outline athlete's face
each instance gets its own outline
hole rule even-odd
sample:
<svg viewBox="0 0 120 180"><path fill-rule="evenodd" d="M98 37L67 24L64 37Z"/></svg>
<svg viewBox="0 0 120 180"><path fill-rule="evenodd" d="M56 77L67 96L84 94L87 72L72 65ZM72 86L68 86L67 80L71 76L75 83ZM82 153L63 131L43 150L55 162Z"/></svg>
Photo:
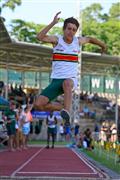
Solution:
<svg viewBox="0 0 120 180"><path fill-rule="evenodd" d="M71 43L73 39L73 37L76 33L77 32L77 28L75 24L69 23L68 23L66 27L63 31L64 33L64 37L65 41L68 41L66 42Z"/></svg>

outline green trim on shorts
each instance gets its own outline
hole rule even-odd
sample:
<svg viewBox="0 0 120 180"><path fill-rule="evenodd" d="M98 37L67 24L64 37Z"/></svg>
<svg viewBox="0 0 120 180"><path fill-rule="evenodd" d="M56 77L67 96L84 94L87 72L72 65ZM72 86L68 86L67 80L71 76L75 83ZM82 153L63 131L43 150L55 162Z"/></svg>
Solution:
<svg viewBox="0 0 120 180"><path fill-rule="evenodd" d="M45 88L40 95L42 95L46 97L48 97L49 101L51 101L57 97L58 96L64 93L63 88L63 83L65 79L52 79L52 82L48 85L49 86Z"/></svg>

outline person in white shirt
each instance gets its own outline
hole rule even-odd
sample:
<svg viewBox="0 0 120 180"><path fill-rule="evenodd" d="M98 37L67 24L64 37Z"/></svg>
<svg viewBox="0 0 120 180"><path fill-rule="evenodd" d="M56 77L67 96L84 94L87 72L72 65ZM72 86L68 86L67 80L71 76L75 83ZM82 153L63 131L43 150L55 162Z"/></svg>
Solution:
<svg viewBox="0 0 120 180"><path fill-rule="evenodd" d="M47 128L47 147L45 148L49 148L50 138L51 135L52 139L52 148L54 148L55 138L56 131L57 119L54 115L53 112L50 112L50 115L48 115L46 123L48 127Z"/></svg>
<svg viewBox="0 0 120 180"><path fill-rule="evenodd" d="M64 127L62 122L59 127L60 140L61 141L65 140L64 139Z"/></svg>
<svg viewBox="0 0 120 180"><path fill-rule="evenodd" d="M22 114L23 118L22 116L22 120L21 124L22 122L22 127L23 141L23 149L27 149L28 147L27 146L28 138L30 131L30 121L31 121L29 117L29 111L30 113L29 107L27 107L24 109L24 113Z"/></svg>

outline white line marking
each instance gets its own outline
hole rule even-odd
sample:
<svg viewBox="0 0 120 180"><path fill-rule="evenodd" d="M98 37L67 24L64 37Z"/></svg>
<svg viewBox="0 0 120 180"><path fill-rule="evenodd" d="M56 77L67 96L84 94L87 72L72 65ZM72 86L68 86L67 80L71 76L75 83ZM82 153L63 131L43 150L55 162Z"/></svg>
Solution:
<svg viewBox="0 0 120 180"><path fill-rule="evenodd" d="M85 162L85 164L87 164L89 167L91 167L95 173L96 172L98 175L103 178L105 176L106 177L106 176L104 172L102 172L100 173L100 171L99 168L96 167L94 164L91 163L88 159L84 157L84 158L73 149L72 150L79 158ZM104 176L103 176L104 173ZM94 168L96 168L94 169ZM95 170L95 169L97 169ZM96 170L98 170L96 171ZM85 159L85 160L84 160ZM91 165L91 166L90 165ZM92 167L93 166L93 167ZM97 172L98 171L98 172Z"/></svg>
<svg viewBox="0 0 120 180"><path fill-rule="evenodd" d="M96 175L97 173L97 171L86 161L79 155L81 154L78 154L73 148L72 150L79 158L80 159L92 170Z"/></svg>
<svg viewBox="0 0 120 180"><path fill-rule="evenodd" d="M42 148L38 151L31 157L23 164L11 174L11 177L14 177L16 173L17 173L22 169L31 161L42 151L45 147Z"/></svg>
<svg viewBox="0 0 120 180"><path fill-rule="evenodd" d="M99 173L100 170L97 168L90 162L84 157L84 158L74 150L72 148L72 150L79 158L80 159L88 166L93 170L93 174L92 172L90 173L86 173L72 172L26 172L22 171L24 172L20 171L20 170L24 168L29 162L33 160L33 158L34 158L46 147L41 148L38 152L37 152L27 161L16 170L12 173L11 177L14 177L17 173L20 174L58 174L65 175L63 174L68 175L68 174L71 175L69 174L74 175L80 175L84 174L89 175L94 175L99 174L100 177L103 177L103 175ZM96 170L95 169L97 169L98 169L98 173ZM93 166L94 167L96 168L94 169Z"/></svg>
<svg viewBox="0 0 120 180"><path fill-rule="evenodd" d="M63 174L68 175L68 174L71 175L75 175L88 174L86 175L90 174L88 175L92 174L92 175L97 173L86 173L72 172L28 172L20 171L22 172L18 172L18 174L60 174L65 175Z"/></svg>

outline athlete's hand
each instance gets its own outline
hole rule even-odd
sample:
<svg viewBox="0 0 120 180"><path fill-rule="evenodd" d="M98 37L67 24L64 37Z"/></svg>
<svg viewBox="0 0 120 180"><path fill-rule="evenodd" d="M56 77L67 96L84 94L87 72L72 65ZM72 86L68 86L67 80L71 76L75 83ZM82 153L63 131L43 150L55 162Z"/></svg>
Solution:
<svg viewBox="0 0 120 180"><path fill-rule="evenodd" d="M58 23L60 18L58 17L61 12L62 11L58 12L55 16L53 20L54 24L57 24Z"/></svg>

